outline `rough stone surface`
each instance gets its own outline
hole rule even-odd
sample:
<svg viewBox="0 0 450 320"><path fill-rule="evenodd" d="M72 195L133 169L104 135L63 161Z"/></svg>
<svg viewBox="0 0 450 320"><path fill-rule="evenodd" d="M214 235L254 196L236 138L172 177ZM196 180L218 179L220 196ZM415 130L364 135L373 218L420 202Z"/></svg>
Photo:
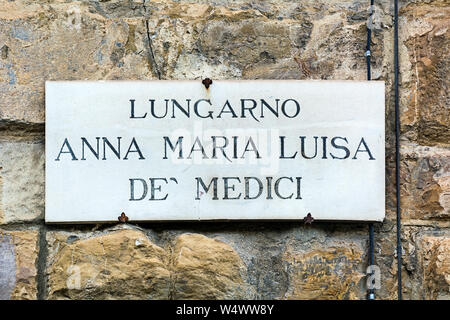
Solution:
<svg viewBox="0 0 450 320"><path fill-rule="evenodd" d="M2 105L0 112L0 119L33 123L44 123L44 81L49 80L65 80L138 79L152 79L152 73L148 65L148 48L146 44L147 34L144 20L131 17L122 19L107 19L102 14L91 9L95 3L49 1L43 2L1 0L0 5L0 46L1 50L0 65L0 98Z"/></svg>
<svg viewBox="0 0 450 320"><path fill-rule="evenodd" d="M450 300L450 237L445 237L427 236L423 238L423 254L422 261L424 269L423 271L423 275L425 287L425 299L441 299Z"/></svg>
<svg viewBox="0 0 450 320"><path fill-rule="evenodd" d="M365 225L322 223L305 226L299 223L214 223L119 226L107 229L76 225L52 226L47 233L47 247L37 250L37 229L42 227L44 208L44 80L165 79L342 79L366 80L366 34L368 0L274 0L262 1L240 0L103 0L45 0L0 0L0 223L5 230L0 246L0 298L37 298L37 281L41 297L52 299L179 299L217 298L300 299L364 299L368 233ZM401 147L402 263L403 295L405 299L449 299L449 294L450 162L449 39L450 7L447 0L400 0L399 30ZM386 220L375 226L375 262L381 272L381 288L375 292L378 299L397 299L397 285L394 94L393 89L393 1L375 1L372 25L371 78L386 81ZM37 254L41 271L46 263L46 274L36 274Z"/></svg>
<svg viewBox="0 0 450 320"><path fill-rule="evenodd" d="M363 273L365 243L362 239L360 231L349 241L343 235L344 229L328 234L308 229L279 230L277 244L272 244L276 233L265 227L270 236L262 236L259 231L240 230L246 237L235 236L229 232L208 232L204 235L198 233L146 232L142 229L125 225L115 227L99 232L72 232L52 231L47 234L49 253L47 265L49 299L128 299L252 299L256 298L287 299L360 299L365 296L361 283ZM328 244L319 249L317 242L324 241ZM304 243L308 238L314 245Z"/></svg>
<svg viewBox="0 0 450 320"><path fill-rule="evenodd" d="M401 81L402 89L402 104L404 111L401 118L402 124L410 137L423 145L449 144L450 138L450 103L448 71L450 67L449 47L450 43L450 8L445 1L431 1L431 5L422 1L405 5L401 11L401 29L402 77Z"/></svg>
<svg viewBox="0 0 450 320"><path fill-rule="evenodd" d="M37 230L8 231L0 229L0 300L17 299L24 299L28 300L37 298L37 270L36 266L38 254L38 234Z"/></svg>
<svg viewBox="0 0 450 320"><path fill-rule="evenodd" d="M44 210L44 169L45 165L44 146L42 142L5 142L0 140L0 224L29 221L43 218Z"/></svg>
<svg viewBox="0 0 450 320"><path fill-rule="evenodd" d="M178 299L239 299L250 298L247 294L248 289L243 280L246 274L246 267L237 253L228 245L218 240L209 238L198 234L185 234L178 236L175 242L172 259L173 275L173 298Z"/></svg>
<svg viewBox="0 0 450 320"><path fill-rule="evenodd" d="M50 258L47 265L49 299L170 299L212 299L249 298L250 287L245 283L246 268L238 254L228 245L221 241L198 234L182 234L165 248L155 245L142 230L125 226L99 233L83 233L51 232L46 235L50 250Z"/></svg>
<svg viewBox="0 0 450 320"><path fill-rule="evenodd" d="M401 176L401 183L403 187L402 198L405 219L422 219L443 220L448 221L450 216L450 148L443 149L432 147L420 147L416 148L404 148Z"/></svg>
<svg viewBox="0 0 450 320"><path fill-rule="evenodd" d="M308 251L298 252L294 249L289 247L285 253L285 257L288 267L290 278L290 287L286 295L286 299L355 299L359 297L359 282L364 276L363 272L360 268L363 256L362 250L352 243L348 243L344 245L330 246L322 248L312 248Z"/></svg>
<svg viewBox="0 0 450 320"><path fill-rule="evenodd" d="M80 238L76 235L68 233L52 232L47 235L51 253L48 263L48 299L168 299L170 287L170 273L168 269L169 256L165 250L151 242L143 232L135 230L125 230L94 236L90 238Z"/></svg>

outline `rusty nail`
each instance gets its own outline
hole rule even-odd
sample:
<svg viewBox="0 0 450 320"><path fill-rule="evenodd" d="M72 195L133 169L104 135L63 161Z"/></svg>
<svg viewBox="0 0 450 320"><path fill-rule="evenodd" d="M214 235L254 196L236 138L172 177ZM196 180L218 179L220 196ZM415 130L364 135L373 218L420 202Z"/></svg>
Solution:
<svg viewBox="0 0 450 320"><path fill-rule="evenodd" d="M128 222L128 218L123 211L120 216L118 218L119 221L123 223L124 223Z"/></svg>
<svg viewBox="0 0 450 320"><path fill-rule="evenodd" d="M202 80L202 84L206 87L207 90L212 83L212 80L209 78L204 78L206 79Z"/></svg>
<svg viewBox="0 0 450 320"><path fill-rule="evenodd" d="M305 224L313 224L311 223L315 220L314 219L311 214L312 213L308 213L306 217L305 216L303 220Z"/></svg>

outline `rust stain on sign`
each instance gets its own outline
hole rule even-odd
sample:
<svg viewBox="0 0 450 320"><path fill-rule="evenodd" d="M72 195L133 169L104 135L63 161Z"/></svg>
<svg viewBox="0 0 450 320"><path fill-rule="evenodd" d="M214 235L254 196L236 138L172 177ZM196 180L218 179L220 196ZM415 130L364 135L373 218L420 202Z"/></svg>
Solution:
<svg viewBox="0 0 450 320"><path fill-rule="evenodd" d="M212 80L209 78L205 78L202 82L202 84L207 88L205 89L209 89L210 85L212 84Z"/></svg>

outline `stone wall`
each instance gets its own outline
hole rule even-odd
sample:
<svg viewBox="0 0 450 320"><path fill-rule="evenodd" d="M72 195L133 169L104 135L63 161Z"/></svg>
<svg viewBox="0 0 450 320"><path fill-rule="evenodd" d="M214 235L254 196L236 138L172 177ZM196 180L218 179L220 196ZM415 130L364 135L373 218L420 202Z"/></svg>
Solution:
<svg viewBox="0 0 450 320"><path fill-rule="evenodd" d="M0 0L0 299L229 299L365 299L365 271L368 264L368 226L363 224L325 223L316 222L309 226L296 222L167 223L112 225L44 225L44 80L183 79L329 79L366 80L366 67L364 55L369 0L233 0L80 0ZM401 142L401 184L404 299L450 299L450 156L449 45L450 8L446 0L402 0L399 21ZM381 289L375 291L378 299L395 299L397 295L393 71L393 1L378 0L375 5L372 47L372 78L386 81L386 220L375 226L375 260L381 271Z"/></svg>

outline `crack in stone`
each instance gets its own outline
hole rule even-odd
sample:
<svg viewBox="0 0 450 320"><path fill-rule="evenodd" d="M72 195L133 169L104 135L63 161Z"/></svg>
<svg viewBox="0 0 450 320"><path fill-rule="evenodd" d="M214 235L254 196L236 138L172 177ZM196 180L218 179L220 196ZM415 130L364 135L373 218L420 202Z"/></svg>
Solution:
<svg viewBox="0 0 450 320"><path fill-rule="evenodd" d="M150 34L150 31L148 19L145 19L145 23L147 36L148 46L149 51L148 58L150 66L152 70L152 72L155 72L159 80L161 80L161 73L155 58L152 41ZM143 7L146 14L147 14L147 8L145 5L145 1L147 0L143 0Z"/></svg>

